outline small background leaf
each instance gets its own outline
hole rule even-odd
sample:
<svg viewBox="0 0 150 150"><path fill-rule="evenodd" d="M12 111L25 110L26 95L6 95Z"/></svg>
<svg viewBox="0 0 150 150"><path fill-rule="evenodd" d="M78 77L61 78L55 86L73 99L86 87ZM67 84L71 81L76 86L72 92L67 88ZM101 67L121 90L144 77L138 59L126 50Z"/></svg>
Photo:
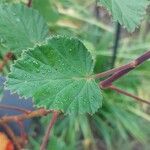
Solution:
<svg viewBox="0 0 150 150"><path fill-rule="evenodd" d="M37 9L48 22L52 23L56 22L59 18L59 15L55 8L53 2L52 4L52 0L41 0L43 1L39 0L33 0L32 5L33 8Z"/></svg>
<svg viewBox="0 0 150 150"><path fill-rule="evenodd" d="M99 0L101 4L109 10L112 14L114 20L119 22L121 25L125 26L128 30L129 31L134 31L135 29L140 23L146 11L147 10L145 10L149 3L148 0Z"/></svg>
<svg viewBox="0 0 150 150"><path fill-rule="evenodd" d="M16 53L16 54L21 53L21 50L33 47L37 44L39 44L45 40L48 35L48 27L45 22L43 18L44 17L41 17L37 11L31 8L29 8L21 4L1 4L0 7L0 40L7 48L9 52L10 50Z"/></svg>

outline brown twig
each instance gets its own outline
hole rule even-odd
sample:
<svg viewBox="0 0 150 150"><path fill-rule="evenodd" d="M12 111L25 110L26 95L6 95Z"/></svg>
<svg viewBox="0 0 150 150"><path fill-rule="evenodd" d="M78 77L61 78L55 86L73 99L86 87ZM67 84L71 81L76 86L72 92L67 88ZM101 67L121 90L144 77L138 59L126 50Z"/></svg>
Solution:
<svg viewBox="0 0 150 150"><path fill-rule="evenodd" d="M133 62L129 63L120 67L109 70L95 75L96 80L97 78L101 78L106 77L115 73L116 72L123 70L130 69L128 68L133 68L135 66Z"/></svg>
<svg viewBox="0 0 150 150"><path fill-rule="evenodd" d="M131 97L140 102L142 102L150 105L150 101L147 101L143 99L129 93L120 89L113 85L109 86L109 89L111 89L117 92L127 96Z"/></svg>
<svg viewBox="0 0 150 150"><path fill-rule="evenodd" d="M17 123L20 128L20 136L24 141L25 144L27 140L27 134L26 134L24 125L22 121L18 121Z"/></svg>
<svg viewBox="0 0 150 150"><path fill-rule="evenodd" d="M112 85L112 83L116 81L131 71L144 62L149 59L150 59L150 51L149 51L145 53L130 63L128 63L128 64L118 68L107 71L99 74L94 77L98 78L96 77L102 77L107 76L111 74L113 75L108 78L104 80L99 83L101 89L111 89L116 91L127 96L134 98L134 99L145 103L150 105L150 102L142 99L129 93L118 88Z"/></svg>
<svg viewBox="0 0 150 150"><path fill-rule="evenodd" d="M6 132L9 136L13 142L17 150L21 150L21 146L18 141L17 138L11 128L5 123L0 123L0 125L4 128Z"/></svg>
<svg viewBox="0 0 150 150"><path fill-rule="evenodd" d="M0 109L9 109L17 111L24 113L28 113L27 114L31 112L31 110L29 110L15 106L6 105L2 104L0 104Z"/></svg>
<svg viewBox="0 0 150 150"><path fill-rule="evenodd" d="M51 112L52 112L54 111L43 109L45 108L40 108L42 109L39 109L32 111L29 113L17 115L9 116L4 116L0 118L0 122L1 124L4 123L14 122L21 121L28 119L30 119L36 117L41 117L47 115Z"/></svg>
<svg viewBox="0 0 150 150"><path fill-rule="evenodd" d="M147 60L150 59L150 51L147 52L130 63L126 65L122 68L120 67L119 69L113 70L113 74L110 69L111 74L112 73L113 75L107 79L100 82L100 87L103 89L108 87L115 81L119 79L123 76L127 74L129 72L134 69L141 64Z"/></svg>
<svg viewBox="0 0 150 150"><path fill-rule="evenodd" d="M46 150L46 148L49 138L51 130L53 126L57 120L59 113L60 112L54 111L53 114L52 119L51 119L47 129L44 137L41 145L40 150Z"/></svg>
<svg viewBox="0 0 150 150"><path fill-rule="evenodd" d="M120 67L109 70L105 72L100 73L95 75L95 78L101 78L106 77L115 73L120 72L118 71L123 71L128 70L128 72L132 70L147 60L150 59L150 51L149 51L145 53L144 54L133 61L127 64ZM125 71L125 73L123 75L127 73Z"/></svg>
<svg viewBox="0 0 150 150"><path fill-rule="evenodd" d="M10 60L13 58L13 54L10 52L8 52L4 57L4 58L1 64L0 65L0 73L2 71L4 67L8 62Z"/></svg>
<svg viewBox="0 0 150 150"><path fill-rule="evenodd" d="M28 0L27 6L30 7L32 6L32 0Z"/></svg>

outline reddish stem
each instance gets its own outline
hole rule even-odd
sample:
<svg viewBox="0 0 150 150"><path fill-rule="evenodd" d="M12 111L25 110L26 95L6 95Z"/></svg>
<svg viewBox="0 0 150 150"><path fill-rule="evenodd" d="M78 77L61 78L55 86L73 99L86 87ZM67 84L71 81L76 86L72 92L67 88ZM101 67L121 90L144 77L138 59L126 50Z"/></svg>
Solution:
<svg viewBox="0 0 150 150"><path fill-rule="evenodd" d="M13 54L10 52L8 52L4 57L4 58L1 64L0 65L0 73L2 71L4 67L8 62L10 60L13 58Z"/></svg>
<svg viewBox="0 0 150 150"><path fill-rule="evenodd" d="M47 129L44 137L41 145L40 150L46 150L46 148L49 138L51 130L53 126L57 120L59 113L60 112L54 111L53 114L52 119L51 119Z"/></svg>
<svg viewBox="0 0 150 150"><path fill-rule="evenodd" d="M30 7L32 6L32 0L28 0L27 6Z"/></svg>
<svg viewBox="0 0 150 150"><path fill-rule="evenodd" d="M134 63L131 62L131 63L124 65L120 67L109 70L95 75L95 78L101 78L106 77L113 74L118 71L123 70L130 69L128 68L133 68L135 66Z"/></svg>
<svg viewBox="0 0 150 150"><path fill-rule="evenodd" d="M125 67L118 70L117 69L113 72L115 72L112 76L107 79L100 82L100 87L103 89L108 87L115 81L119 79L123 76L127 74L129 72L134 69L141 64L150 58L150 51L147 52L130 63L124 66Z"/></svg>
<svg viewBox="0 0 150 150"><path fill-rule="evenodd" d="M123 76L130 72L130 71L134 69L141 64L147 60L150 59L150 51L149 51L145 53L130 63L128 63L128 64L118 68L114 69L101 73L95 76L98 77L104 77L111 74L113 75L108 78L104 80L99 83L101 89L108 89L108 88L116 91L127 96L134 98L136 100L143 102L147 104L150 104L150 102L142 99L129 93L118 88L112 85L112 83L119 79Z"/></svg>
<svg viewBox="0 0 150 150"><path fill-rule="evenodd" d="M150 105L150 101L147 101L143 99L129 93L120 89L113 85L109 86L108 88L113 90L124 95L134 98L136 100Z"/></svg>
<svg viewBox="0 0 150 150"><path fill-rule="evenodd" d="M17 139L17 138L12 130L8 125L4 123L2 125L0 122L0 125L4 128L6 132L12 140L15 145L16 149L17 150L21 150L22 149L20 144Z"/></svg>
<svg viewBox="0 0 150 150"><path fill-rule="evenodd" d="M27 134L26 134L24 125L22 121L17 121L18 124L20 128L20 135L24 142L25 144L27 140Z"/></svg>
<svg viewBox="0 0 150 150"><path fill-rule="evenodd" d="M36 117L41 117L47 115L51 112L53 112L51 110L47 110L43 108L39 109L29 112L31 113L26 114L26 113L18 115L6 116L4 116L0 118L0 122L1 124L4 123L14 122L15 120L15 122L18 121L22 121L28 119L30 119Z"/></svg>
<svg viewBox="0 0 150 150"><path fill-rule="evenodd" d="M29 110L22 108L19 107L6 105L0 104L0 109L9 109L17 111L28 114L29 112L30 114L31 110Z"/></svg>

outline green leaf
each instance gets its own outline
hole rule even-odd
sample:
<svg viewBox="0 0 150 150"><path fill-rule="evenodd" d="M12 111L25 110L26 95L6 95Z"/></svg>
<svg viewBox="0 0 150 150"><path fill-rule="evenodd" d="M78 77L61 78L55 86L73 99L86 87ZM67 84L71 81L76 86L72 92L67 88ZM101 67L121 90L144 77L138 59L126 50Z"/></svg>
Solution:
<svg viewBox="0 0 150 150"><path fill-rule="evenodd" d="M56 110L60 110L67 114L68 113L82 114L83 113L93 113L100 107L102 102L102 98L99 87L95 81L92 76L93 72L94 63L90 54L82 43L82 42L75 38L70 38L57 36L49 39L45 45L35 47L35 48L24 52L21 59L17 60L13 66L10 73L6 84L11 91L19 93L19 95L26 97L33 97L35 105L38 107L45 107L48 109Z"/></svg>
<svg viewBox="0 0 150 150"><path fill-rule="evenodd" d="M44 17L41 17L37 11L31 8L29 8L21 4L1 4L0 7L0 41L3 41L3 45L5 44L8 48L8 50L10 50L17 54L21 54L21 50L34 47L37 44L39 44L45 40L48 35L48 27L45 22L43 18Z"/></svg>
<svg viewBox="0 0 150 150"><path fill-rule="evenodd" d="M149 3L148 0L99 0L101 4L109 10L112 14L114 20L119 22L121 25L125 26L128 30L129 31L134 31L135 29L140 23L146 11L145 10Z"/></svg>
<svg viewBox="0 0 150 150"><path fill-rule="evenodd" d="M51 0L41 0L43 1L39 0L33 0L32 5L32 7L38 10L48 22L52 23L56 23L54 22L58 21L59 17L59 15L57 11L56 11L57 9L53 7L54 5L53 6L53 1Z"/></svg>

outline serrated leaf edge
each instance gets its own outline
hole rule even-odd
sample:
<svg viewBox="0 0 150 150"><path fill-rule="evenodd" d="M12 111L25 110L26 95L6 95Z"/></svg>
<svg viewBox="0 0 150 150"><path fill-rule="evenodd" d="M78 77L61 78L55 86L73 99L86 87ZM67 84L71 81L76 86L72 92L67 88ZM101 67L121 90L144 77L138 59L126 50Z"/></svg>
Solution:
<svg viewBox="0 0 150 150"><path fill-rule="evenodd" d="M147 1L147 5L145 7L145 11L144 11L142 16L141 16L139 20L140 20L139 24L136 25L133 30L128 29L125 25L122 24L124 23L122 23L118 20L113 17L112 13L108 8L104 6L99 2L100 6L101 6L108 11L109 14L112 18L112 22L119 22L120 25L129 32L133 33L136 29L140 27L140 25L144 18L144 15L146 15L146 10L150 4L150 1Z"/></svg>
<svg viewBox="0 0 150 150"><path fill-rule="evenodd" d="M40 106L34 103L35 99L33 95L33 97L22 96L24 95L20 94L19 90L12 91L14 90L9 89L9 87L7 87L8 76L10 75L13 67L18 61L23 60L25 52L30 50L31 51L35 49L36 47L41 46L47 45L49 40L53 38L66 37L64 38L74 39L78 39L80 42L81 40L75 37L69 37L65 35L53 35L48 37L47 37L45 41L36 45L32 48L28 48L22 51L21 56L16 60L14 62L10 67L10 71L7 76L6 79L6 81L4 83L4 89L10 91L10 94L17 94L19 97L19 99L23 99L27 100L28 98L32 98L33 107L38 108L42 108L47 109L46 106L47 105L40 105ZM60 112L64 113L65 116L66 115L68 114L69 115L72 113L66 112L65 114L64 112L61 108L60 110L59 108L58 112L59 110ZM96 111L92 113L88 113L88 114L93 115L98 109L102 107L102 102L100 106L100 107L95 110ZM92 61L93 59L93 65L95 62L94 60L91 56ZM79 113L81 115L86 113ZM49 109L53 111L55 111L53 109ZM88 50L87 48L87 52L90 53ZM55 109L56 112L57 110L57 109ZM100 90L99 92L101 92Z"/></svg>

